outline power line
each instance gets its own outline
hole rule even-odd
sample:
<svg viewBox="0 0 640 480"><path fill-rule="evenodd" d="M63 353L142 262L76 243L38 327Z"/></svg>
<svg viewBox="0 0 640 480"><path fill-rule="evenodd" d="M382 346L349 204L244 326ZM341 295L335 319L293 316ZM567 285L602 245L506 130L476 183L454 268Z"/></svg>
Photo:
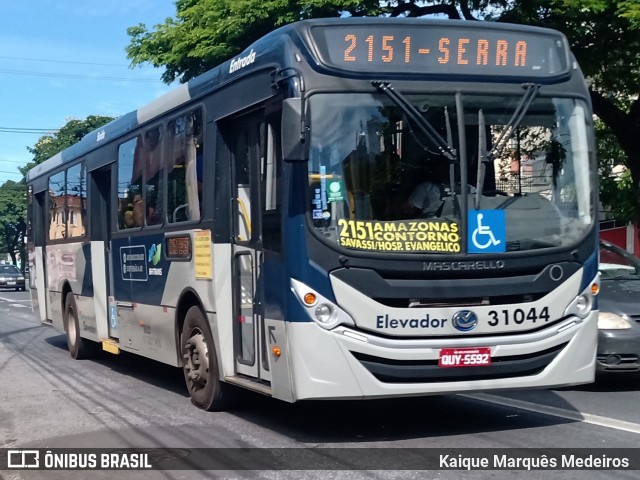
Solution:
<svg viewBox="0 0 640 480"><path fill-rule="evenodd" d="M26 160L28 161L22 160L14 160L4 159L0 159L0 163L10 163L25 164L33 160Z"/></svg>
<svg viewBox="0 0 640 480"><path fill-rule="evenodd" d="M15 75L36 76L52 77L72 79L91 80L101 80L124 81L142 83L157 83L159 80L137 78L117 77L70 74L66 74L46 72L40 72L17 70L12 70L0 69L0 73L10 74Z"/></svg>
<svg viewBox="0 0 640 480"><path fill-rule="evenodd" d="M54 133L59 131L59 129L43 129L39 128L17 127L4 127L0 126L0 133L23 133L27 134L42 133Z"/></svg>
<svg viewBox="0 0 640 480"><path fill-rule="evenodd" d="M99 66L109 66L124 67L128 68L128 65L111 63L101 63L93 62L73 61L61 60L43 59L22 57L4 56L0 56L0 59L8 59L24 61L37 62L57 63L70 64L90 65Z"/></svg>

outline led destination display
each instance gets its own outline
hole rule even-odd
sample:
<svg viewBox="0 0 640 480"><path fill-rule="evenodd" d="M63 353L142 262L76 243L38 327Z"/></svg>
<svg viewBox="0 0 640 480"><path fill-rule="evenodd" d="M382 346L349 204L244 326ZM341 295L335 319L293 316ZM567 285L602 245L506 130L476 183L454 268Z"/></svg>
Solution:
<svg viewBox="0 0 640 480"><path fill-rule="evenodd" d="M565 42L562 36L554 32L528 31L521 32L482 28L453 28L442 26L409 24L402 26L397 25L326 25L313 27L312 32L323 63L334 68L373 73L395 72L431 74L463 74L499 76L540 77L565 73L568 69L568 56Z"/></svg>

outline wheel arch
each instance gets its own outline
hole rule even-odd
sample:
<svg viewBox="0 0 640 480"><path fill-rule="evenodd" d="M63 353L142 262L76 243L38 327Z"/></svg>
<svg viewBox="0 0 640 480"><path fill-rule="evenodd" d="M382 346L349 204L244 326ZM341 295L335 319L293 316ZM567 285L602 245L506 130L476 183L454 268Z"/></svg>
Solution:
<svg viewBox="0 0 640 480"><path fill-rule="evenodd" d="M184 324L186 314L191 307L196 306L202 311L203 315L207 318L207 313L199 296L196 291L191 288L187 288L181 294L176 306L175 319L175 326L174 330L175 334L175 340L176 350L178 357L178 366L182 366L183 362L181 350L180 340Z"/></svg>
<svg viewBox="0 0 640 480"><path fill-rule="evenodd" d="M66 315L66 298L68 293L73 293L73 290L69 281L65 280L62 286L61 291L61 306L60 306L62 314L63 319L63 321ZM74 295L75 297L75 292Z"/></svg>

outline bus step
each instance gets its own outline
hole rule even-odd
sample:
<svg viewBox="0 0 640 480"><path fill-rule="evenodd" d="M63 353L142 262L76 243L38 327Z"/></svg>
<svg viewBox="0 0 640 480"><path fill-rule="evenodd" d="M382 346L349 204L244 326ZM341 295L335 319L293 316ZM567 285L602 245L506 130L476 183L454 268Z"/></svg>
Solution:
<svg viewBox="0 0 640 480"><path fill-rule="evenodd" d="M246 388L265 395L272 396L272 391L271 386L252 379L246 377L232 376L226 376L223 380L231 384Z"/></svg>
<svg viewBox="0 0 640 480"><path fill-rule="evenodd" d="M111 340L105 340L103 341L102 342L102 346L103 350L109 353L116 354L116 355L120 353L120 349L118 344Z"/></svg>

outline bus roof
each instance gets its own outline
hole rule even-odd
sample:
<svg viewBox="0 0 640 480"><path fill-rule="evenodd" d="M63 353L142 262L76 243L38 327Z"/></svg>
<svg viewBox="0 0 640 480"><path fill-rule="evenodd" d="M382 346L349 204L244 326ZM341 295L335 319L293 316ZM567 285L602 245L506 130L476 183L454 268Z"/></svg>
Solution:
<svg viewBox="0 0 640 480"><path fill-rule="evenodd" d="M342 28L341 35L349 28L380 26L404 27L431 27L425 31L440 27L445 31L508 32L516 31L526 35L553 37L561 40L564 48L568 49L565 37L557 31L539 27L490 22L467 22L458 20L423 18L373 17L309 19L286 25L271 32L249 46L243 52L136 110L120 116L109 123L87 134L78 142L31 169L27 174L26 181L30 182L66 163L71 162L105 144L121 137L165 113L178 108L188 102L214 90L237 78L268 65L285 64L293 59L287 59L286 46L297 45L313 67L338 72L341 68L335 64L328 53L327 41L314 31L322 32L324 28Z"/></svg>

